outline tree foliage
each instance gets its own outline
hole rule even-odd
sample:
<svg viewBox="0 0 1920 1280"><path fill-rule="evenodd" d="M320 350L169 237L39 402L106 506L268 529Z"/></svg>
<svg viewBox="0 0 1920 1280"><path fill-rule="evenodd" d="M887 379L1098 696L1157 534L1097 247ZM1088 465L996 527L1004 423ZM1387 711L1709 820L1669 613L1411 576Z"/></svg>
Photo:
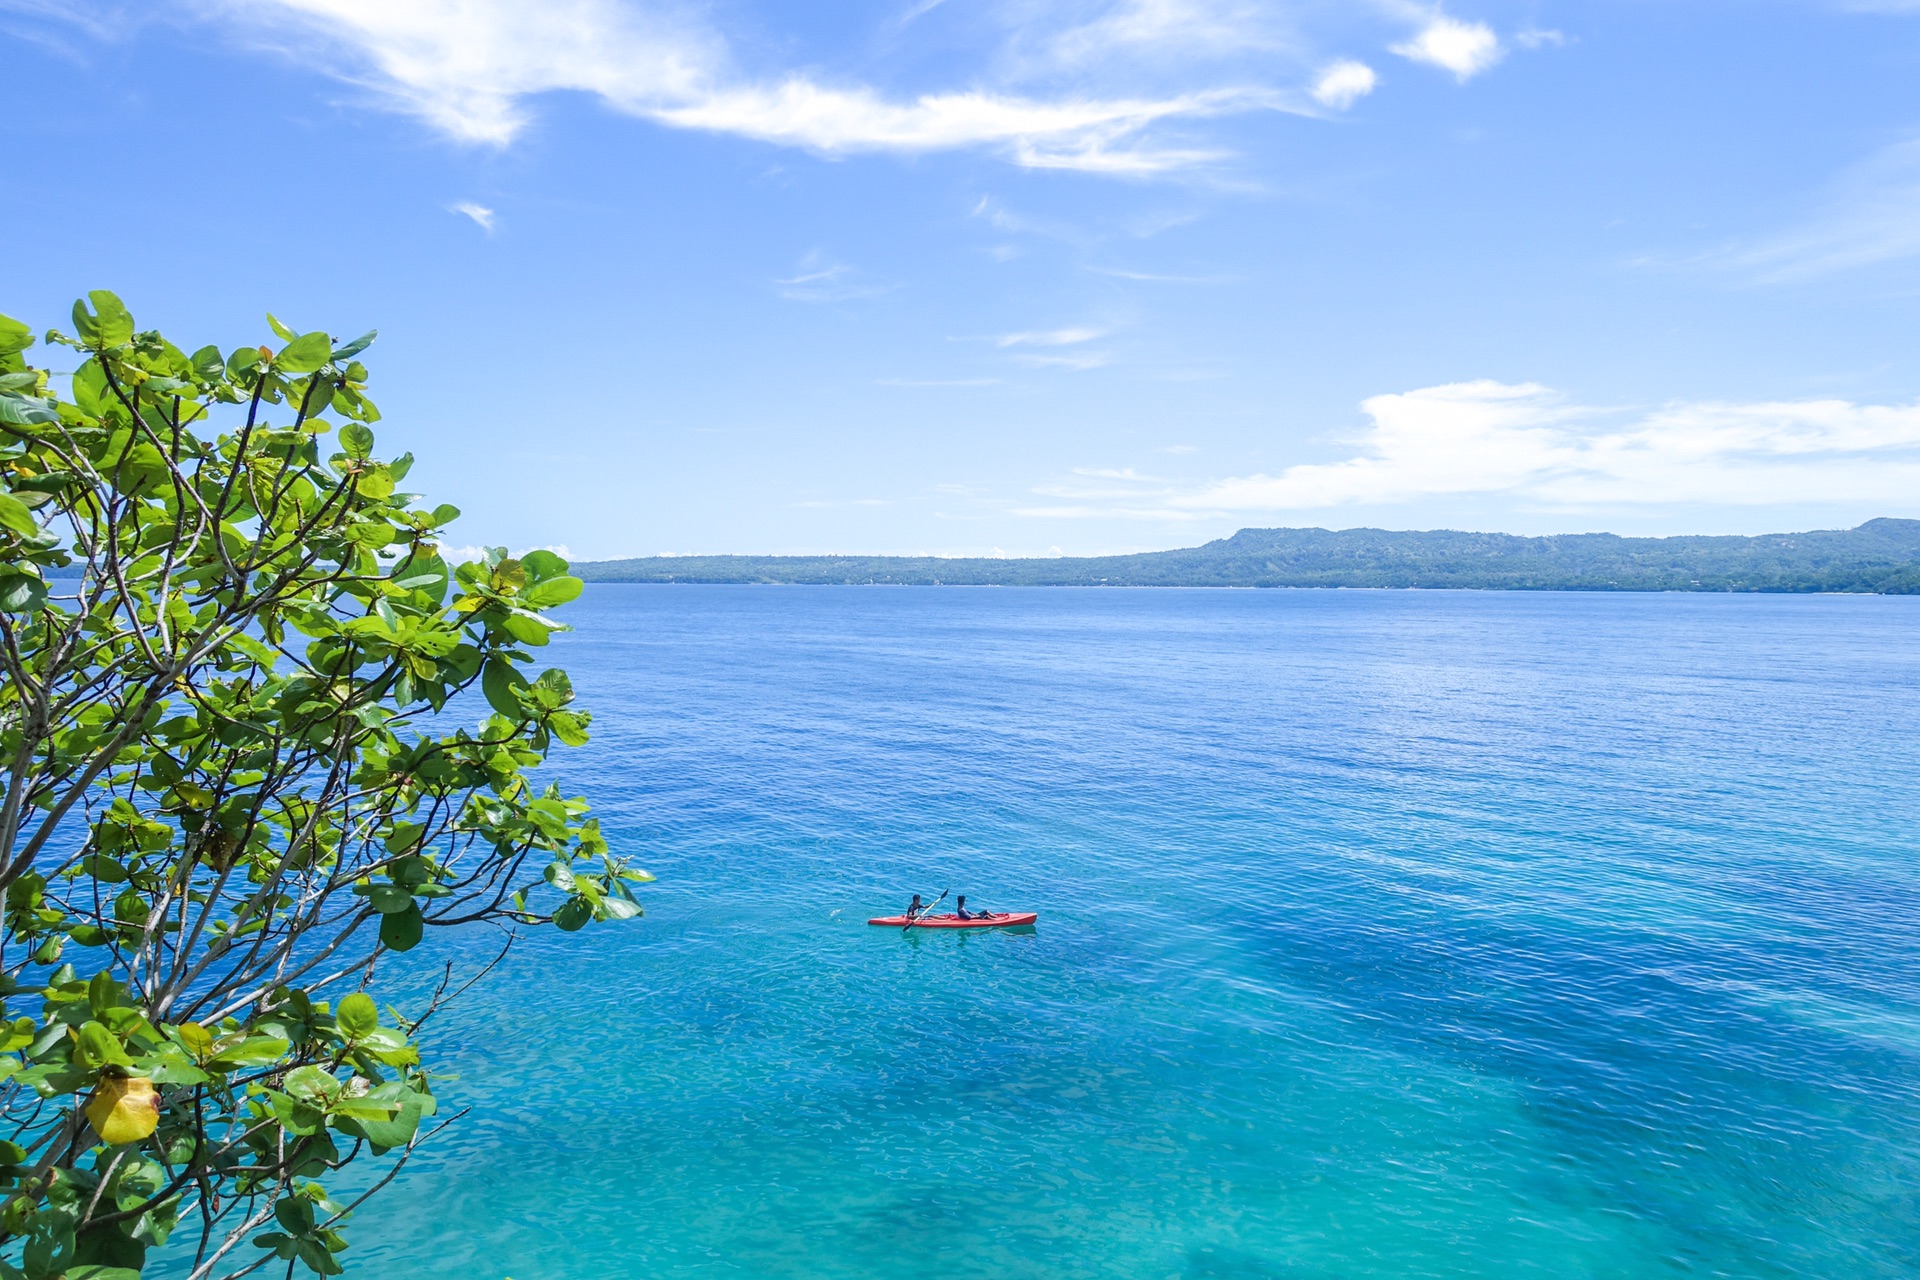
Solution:
<svg viewBox="0 0 1920 1280"><path fill-rule="evenodd" d="M413 951L452 925L579 927L641 914L628 885L647 877L610 853L585 803L531 777L554 744L584 744L589 721L561 670L522 671L560 626L547 615L583 589L557 555L496 551L452 569L438 552L439 531L459 513L402 492L411 457L377 459L362 353L372 340L295 332L269 316L278 344L186 352L136 324L118 297L95 291L46 342L73 350L69 397L25 356L35 339L24 324L0 316L0 871L5 923L0 939L0 1276L7 1280L130 1280L172 1234L194 1277L241 1275L263 1266L337 1274L347 1212L331 1175L357 1157L386 1157L385 1184L438 1109L416 1034L447 988L407 1016L378 1004L370 991L387 953Z"/></svg>

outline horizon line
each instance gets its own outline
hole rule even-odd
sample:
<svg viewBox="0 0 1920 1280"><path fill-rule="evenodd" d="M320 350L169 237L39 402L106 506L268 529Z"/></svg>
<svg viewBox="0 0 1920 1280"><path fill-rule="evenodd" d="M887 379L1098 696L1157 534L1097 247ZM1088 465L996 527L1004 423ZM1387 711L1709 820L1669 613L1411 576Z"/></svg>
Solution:
<svg viewBox="0 0 1920 1280"><path fill-rule="evenodd" d="M573 565L593 565L643 561L738 559L749 560L916 560L1009 562L1111 559L1193 550L1228 541L1248 532L1307 532L1324 533L1461 534L1535 541L1565 538L1607 537L1623 540L1657 541L1728 538L1747 539L1804 536L1813 534L1854 532L1880 522L1920 523L1913 518L1884 516L1870 518L1852 526L1780 531L1756 534L1620 534L1605 530L1547 534L1515 534L1502 531L1447 528L1395 529L1363 524L1335 530L1321 525L1281 526L1244 526L1230 534L1195 545L1183 545L1143 551L1039 555L946 554L927 552L676 552L570 560Z"/></svg>

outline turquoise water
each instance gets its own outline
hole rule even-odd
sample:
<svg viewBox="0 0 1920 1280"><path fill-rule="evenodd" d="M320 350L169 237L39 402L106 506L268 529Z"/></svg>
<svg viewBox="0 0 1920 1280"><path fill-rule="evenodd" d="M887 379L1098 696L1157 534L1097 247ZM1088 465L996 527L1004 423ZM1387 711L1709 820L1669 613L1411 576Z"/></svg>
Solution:
<svg viewBox="0 0 1920 1280"><path fill-rule="evenodd" d="M531 939L436 1031L449 1101L475 1110L355 1224L350 1274L532 1279L946 1277L1904 1277L1920 1274L1920 646L1920 599L1427 593L595 587L570 613L578 631L555 647L595 714L595 741L561 770L660 879L638 924ZM949 886L978 905L1041 911L1031 934L934 936L868 929L863 920Z"/></svg>

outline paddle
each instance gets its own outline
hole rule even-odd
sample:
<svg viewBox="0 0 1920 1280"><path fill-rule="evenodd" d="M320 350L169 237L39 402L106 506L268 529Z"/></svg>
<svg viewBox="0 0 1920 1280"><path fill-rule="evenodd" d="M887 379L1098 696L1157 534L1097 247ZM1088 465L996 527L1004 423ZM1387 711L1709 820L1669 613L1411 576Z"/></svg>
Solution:
<svg viewBox="0 0 1920 1280"><path fill-rule="evenodd" d="M925 904L917 917L911 910L907 914L907 924L903 926L903 933L914 925L915 921L926 917L942 901L946 898L950 890L943 890L942 894L932 904Z"/></svg>

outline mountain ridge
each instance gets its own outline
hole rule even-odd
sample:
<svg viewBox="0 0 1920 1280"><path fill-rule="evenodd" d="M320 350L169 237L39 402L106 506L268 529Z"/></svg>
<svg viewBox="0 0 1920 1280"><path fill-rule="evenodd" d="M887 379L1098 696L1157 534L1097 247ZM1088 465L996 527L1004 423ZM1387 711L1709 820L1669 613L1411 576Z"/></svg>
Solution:
<svg viewBox="0 0 1920 1280"><path fill-rule="evenodd" d="M823 585L938 585L1308 587L1546 590L1920 593L1920 520L1878 518L1851 529L1756 535L1682 535L1658 538L1596 533L1531 536L1446 530L1396 531L1378 529L1248 528L1197 547L1117 556L1030 558L863 556L665 556L578 563L572 572L589 582Z"/></svg>

